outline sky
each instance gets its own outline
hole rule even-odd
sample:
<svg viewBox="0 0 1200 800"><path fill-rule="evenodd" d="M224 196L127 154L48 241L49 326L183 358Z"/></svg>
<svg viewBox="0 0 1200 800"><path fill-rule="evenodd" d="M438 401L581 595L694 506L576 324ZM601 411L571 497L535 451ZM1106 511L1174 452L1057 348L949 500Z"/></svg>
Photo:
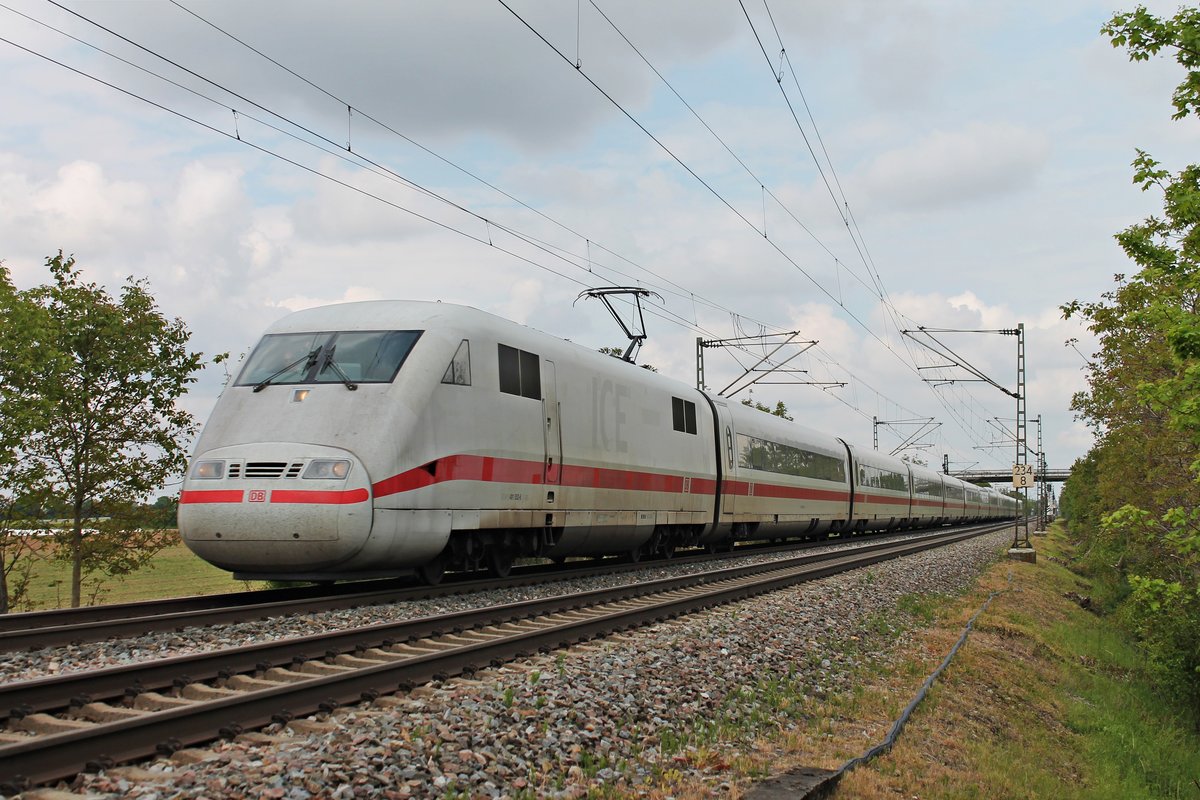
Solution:
<svg viewBox="0 0 1200 800"><path fill-rule="evenodd" d="M918 326L964 330L1025 328L1030 446L1041 414L1048 466L1063 469L1089 449L1092 435L1069 408L1096 340L1058 308L1073 299L1095 300L1131 267L1112 235L1161 209L1161 198L1132 185L1130 164L1140 147L1177 171L1195 154L1196 122L1171 120L1170 94L1184 75L1169 57L1131 64L1098 30L1122 6L1084 0L984 4L950 0L811 2L696 0L309 2L195 0L0 1L0 257L21 289L49 280L44 260L61 249L114 293L128 277L146 278L164 314L184 319L203 353L246 354L267 326L292 310L366 299L419 299L468 304L594 349L626 342L600 301L577 297L587 288L618 285L646 287L646 343L638 359L687 384L696 382L696 341L792 331L813 348L784 347L793 383L754 386L753 401L786 404L796 421L870 448L877 419L881 450L891 451L917 430L899 421L932 418L938 427L904 452L939 467L1005 469L1013 463L1014 400L901 334ZM1005 390L1016 390L1016 336L947 332L939 339ZM705 349L706 384L718 391L766 353L753 344L747 351ZM228 379L225 366L211 366L183 402L203 421ZM1172 15L1176 6L1150 3L1153 13Z"/></svg>

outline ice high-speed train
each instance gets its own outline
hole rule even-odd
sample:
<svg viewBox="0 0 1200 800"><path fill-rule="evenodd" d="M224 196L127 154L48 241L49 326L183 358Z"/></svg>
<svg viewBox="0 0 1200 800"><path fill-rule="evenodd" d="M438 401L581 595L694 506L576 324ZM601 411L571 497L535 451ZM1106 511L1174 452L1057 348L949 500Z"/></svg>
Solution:
<svg viewBox="0 0 1200 800"><path fill-rule="evenodd" d="M221 396L199 439L180 497L179 526L185 543L202 558L241 577L324 580L417 572L428 581L438 581L446 569L486 568L503 576L519 556L669 555L679 546L725 547L736 541L922 528L1015 516L1016 500L804 427L473 308L433 302L379 301L334 305L295 312L271 326Z"/></svg>

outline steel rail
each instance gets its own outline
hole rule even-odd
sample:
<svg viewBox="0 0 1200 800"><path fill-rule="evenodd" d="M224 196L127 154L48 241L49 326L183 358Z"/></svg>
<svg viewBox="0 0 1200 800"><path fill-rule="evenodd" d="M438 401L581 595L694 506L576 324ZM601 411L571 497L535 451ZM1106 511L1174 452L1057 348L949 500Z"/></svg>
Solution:
<svg viewBox="0 0 1200 800"><path fill-rule="evenodd" d="M485 632L454 638L456 647L434 652L399 654L394 660L268 688L260 688L220 699L152 713L64 733L51 734L0 747L0 783L5 791L67 777L84 768L97 768L217 738L235 736L243 730L317 712L457 674L473 674L481 664L499 664L537 649L548 651L609 633L685 614L844 571L938 547L987 533L996 526L958 531L931 537L859 548L851 553L823 554L760 566L756 575L751 567L730 568L708 575L708 580L680 586L681 578L658 581L654 587L632 586L484 609L485 616L476 615L473 625L493 628L490 639L478 640ZM369 641L398 623L339 633ZM429 618L412 623L446 626L448 618ZM559 618L551 624L537 623L531 614ZM496 630L496 611L511 630ZM510 624L523 605L522 625ZM35 683L47 684L61 679L46 679Z"/></svg>
<svg viewBox="0 0 1200 800"><path fill-rule="evenodd" d="M100 641L108 638L175 629L191 625L199 626L235 623L294 613L351 608L360 606L455 595L507 587L536 585L557 580L612 574L660 564L695 563L730 555L696 554L661 562L612 563L564 568L551 565L533 565L504 578L483 578L469 574L451 583L432 586L394 580L339 584L329 587L309 586L189 597L106 606L0 615L0 652ZM798 542L789 547L777 547L752 551L758 553L796 548Z"/></svg>
<svg viewBox="0 0 1200 800"><path fill-rule="evenodd" d="M179 686L183 676L187 683L216 679L249 671L260 671L276 666L328 657L331 651L347 652L485 625L495 625L554 612L565 607L575 608L610 601L615 596L631 598L653 593L689 588L704 583L759 574L778 569L809 565L847 556L846 551L830 551L771 562L736 566L691 575L662 578L651 581L473 609L453 613L308 635L89 671L83 671L0 685L0 719L63 708L73 699L84 701L106 700L140 692ZM869 553L960 533L973 534L973 529L955 531L854 548L852 554Z"/></svg>
<svg viewBox="0 0 1200 800"><path fill-rule="evenodd" d="M397 579L240 592L129 603L0 615L0 653L100 641L110 638L177 629L184 627L229 624L278 616L439 597L518 586L527 586L565 579L622 573L657 566L697 563L730 558L731 552L684 555L668 560L632 562L609 560L600 564L578 564L574 566L534 565L520 568L507 578L483 578L467 573L450 582L435 587ZM732 551L732 556L765 554L866 540L866 536L848 539L819 540L778 545L743 545Z"/></svg>

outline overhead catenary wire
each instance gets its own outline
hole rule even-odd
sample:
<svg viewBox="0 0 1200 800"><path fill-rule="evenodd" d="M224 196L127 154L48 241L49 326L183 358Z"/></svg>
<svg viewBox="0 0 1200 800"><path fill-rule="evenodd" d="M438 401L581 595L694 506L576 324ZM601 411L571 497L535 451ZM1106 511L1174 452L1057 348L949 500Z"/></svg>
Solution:
<svg viewBox="0 0 1200 800"><path fill-rule="evenodd" d="M290 158L244 138L239 133L231 134L186 114L38 52L0 36L0 41L48 61L82 76L174 115L208 130L238 141L258 151L384 204L481 244L485 244L518 260L576 284L587 289L589 284L494 243L490 235L485 239L420 213ZM357 166L364 166L335 149L297 138L290 132L259 118L243 113L242 116L283 134ZM102 49L64 33L71 38L142 71L166 81L199 97L218 104L219 102L190 88L164 77ZM665 309L651 309L647 312L670 323L712 336L713 332ZM534 245L538 240L502 225L491 221L490 225ZM385 178L396 179L441 201L439 196L400 176L384 174ZM489 220L452 203L457 208L488 224ZM583 267L567 259L570 266ZM0 6L9 10L7 5Z"/></svg>
<svg viewBox="0 0 1200 800"><path fill-rule="evenodd" d="M377 119L368 113L359 109L360 114L429 154L498 192L513 201L534 212L563 229L577 236L584 237L580 233L527 204L470 171L447 159ZM172 0L173 4L212 28L242 45L341 104L351 107L349 103L283 64L262 51L189 9L176 0ZM666 83L671 90L689 109L698 120L712 133L753 177L753 174L745 164L700 116L653 65L595 3L594 0L589 0L594 7L652 70ZM601 249L662 280L687 292L688 297L694 302L697 298L714 308L724 308L722 306L694 293L646 268L610 250L602 245L598 245ZM812 235L795 214L772 192L764 186L764 191L799 224L803 228ZM868 416L863 410L839 397L838 399L864 418ZM813 235L814 239L840 264L840 259ZM526 238L526 235L508 228L513 235ZM528 237L533 241L538 241L545 246L556 247L546 242ZM687 323L686 319L674 315L679 323ZM593 243L589 237L585 239L589 249ZM627 277L632 277L617 270L613 270L617 274ZM872 392L879 394L879 390L870 387ZM499 225L495 220L490 220L491 224ZM677 291L670 293L683 297ZM862 380L855 376L855 380Z"/></svg>
<svg viewBox="0 0 1200 800"><path fill-rule="evenodd" d="M826 186L853 239L869 275L876 284L881 304L911 361L918 371L922 368L918 363L918 355L913 349L912 344L904 334L902 320L907 321L910 327L918 324L897 308L890 296L863 236L861 228L852 210L805 95L770 7L769 0L763 0L763 5L780 47L781 63L785 64L804 106L814 133L840 196L840 205L827 181ZM782 71L776 74L773 69L772 73L814 162L824 178L824 172L782 84ZM739 0L745 17L770 67L770 60L743 1ZM945 398L932 383L925 383L940 405L953 416L958 416L947 403ZM959 425L968 434L970 428Z"/></svg>
<svg viewBox="0 0 1200 800"><path fill-rule="evenodd" d="M720 304L690 290L652 270L629 259L596 242L589 237L504 190L477 174L448 159L360 108L355 108L360 115L440 161L473 179L569 233L585 241L589 250L593 243L603 250L679 290L671 293L682 298L686 296L693 301L697 299L716 310L729 310ZM341 105L351 108L351 104L340 96L328 90L230 32L207 19L176 0L171 0L172 4L196 19L253 52ZM624 277L632 277L611 268L613 272ZM500 226L496 220L487 220L490 224ZM661 291L666 291L663 286L655 286Z"/></svg>
<svg viewBox="0 0 1200 800"><path fill-rule="evenodd" d="M233 136L237 141L248 144L242 137L236 121L239 116L252 120L266 127L303 144L319 149L332 156L358 167L367 169L386 179L396 181L433 199L442 202L463 213L474 217L485 225L485 229L489 231L487 243L492 244L490 233L492 227L502 230L540 249L557 258L567 260L573 267L578 265L561 255L565 250L498 221L483 216L399 174L359 153L353 153L354 159L350 158L333 141L290 119L211 80L168 59L164 60L223 91L240 98L271 115L286 122L324 142L324 145L307 140L273 123L245 112L240 112L216 99L131 61L50 25L0 3L0 7L19 15L30 21L69 38L76 42L121 62L146 74L164 81L199 98L227 109L233 114L235 121L235 131ZM196 123L210 130L228 135L227 133L207 124L110 83L58 61L46 58L50 61L118 90ZM413 214L420 218L456 232L463 233L456 229L367 192L285 158L284 160L360 192L367 196ZM124 37L119 38L157 57L161 57L155 52ZM36 55L41 55L34 51L7 40L2 40ZM693 297L692 293L688 293L680 287L682 291L673 293L681 297ZM624 277L633 277L612 268L603 267L607 270ZM278 156L275 152L254 144L256 149ZM482 238L466 234L470 238L482 243ZM85 21L91 21L76 12L71 12ZM568 278L579 285L586 285L576 279ZM566 276L553 270L548 270L562 277Z"/></svg>
<svg viewBox="0 0 1200 800"><path fill-rule="evenodd" d="M899 354L852 311L773 240L765 236L759 228L655 135L618 101L594 80L583 69L576 69L582 77L673 160L750 228L760 235L777 253L802 274L819 290L850 317L871 337L887 350L899 358ZM537 38L566 63L571 63L567 55L503 0L496 0Z"/></svg>
<svg viewBox="0 0 1200 800"><path fill-rule="evenodd" d="M338 157L359 168L369 169L390 180L397 180L410 188L423 193L441 202L445 202L462 213L469 214L482 223L485 235L481 236L467 232L428 216L421 214L385 198L364 190L345 181L341 180L275 152L258 144L246 141L242 142L260 151L280 159L300 168L371 198L422 219L471 239L479 243L495 247L496 245L487 233L492 226L530 244L542 241L535 237L531 236L495 220L476 214L465 207L429 190L410 180L367 158L363 154L354 152L352 148L348 151L339 143L333 141L308 128L280 115L273 111L219 84L213 84L220 89L242 99L246 102L266 112L283 120L287 123L328 144L333 149L325 148L320 148L325 152ZM181 117L210 130L232 138L243 140L242 132L235 129L234 133L230 134L211 125L170 108L165 105L141 96L108 82L102 80L53 59L48 59L61 66L93 79L97 80L105 85ZM509 249L502 247L497 247L497 249L524 262L555 275L566 279L578 285L584 285L581 281ZM255 116L225 105L232 115L241 115L258 123L310 145L318 146L314 143L305 141L302 137L297 137L292 133ZM724 308L719 304L713 303L702 296L686 290L681 285L672 283L685 293L675 292L676 296L684 296L692 303L698 302L710 304L715 308ZM668 315L673 323L695 330L703 330L699 325L699 319L693 320L684 318L672 312ZM654 275L654 273L607 248L597 243L597 249L608 253L629 263L636 268ZM595 260L588 258L588 266L583 266L572 260L564 259L564 263L568 263L572 266L587 270L589 266L596 265ZM184 67L169 59L164 59L178 68L188 72L203 80L213 83L199 74ZM861 383L875 393L877 397L887 398L881 392L868 384L860 378L853 376ZM837 394L833 395L841 402L862 415L862 410L850 404ZM361 111L357 107L353 107L353 113L355 117L364 117L379 122ZM127 38L113 32L103 26L97 26L130 43L140 47ZM3 40L35 55L42 55L9 40ZM562 248L543 242L547 246L542 252L553 250L561 252ZM536 212L532 207L525 204L510 195L506 195L514 201ZM194 92L194 90L176 82L172 82L175 86ZM349 151L354 157L365 163L349 159L345 155ZM589 250L595 242L589 238L585 240ZM69 9L63 9L73 14L85 18ZM836 368L845 370L844 366L837 364ZM549 217L545 217L556 224L562 225ZM56 7L63 8L59 3L53 3ZM152 51L142 48L154 55L158 56ZM617 271L617 274L628 274ZM346 104L347 108L351 108L350 104ZM557 252L554 257L559 258ZM832 368L836 365L828 364ZM854 374L846 370L847 374ZM169 79L157 76L165 80Z"/></svg>
<svg viewBox="0 0 1200 800"><path fill-rule="evenodd" d="M697 179L707 190L717 196L725 206L731 209L739 218L753 229L763 235L764 239L781 255L795 267L832 301L840 307L869 335L895 356L919 377L915 356L902 335L900 339L909 355L909 359L904 359L888 342L884 341L838 298L834 296L829 290L817 281L793 259L776 243L766 236L765 229L760 231L747 217L735 208L706 181L705 181L657 137L651 132L613 97L582 70L577 70L585 80L641 130L665 152L691 175ZM620 30L596 5L594 0L589 0L606 21L627 43L684 104L689 110L721 143L748 172L754 180L758 181L757 177L720 137L712 129L707 123L702 120L694 109L674 88L625 35ZM525 19L502 0L498 0L500 4L522 23L532 33L564 61L570 62L569 58ZM890 314L897 316L903 316L886 295L886 291L882 286L882 281L875 269L873 280L877 282L879 297L886 307L890 309ZM852 233L852 238L855 242L855 246L870 275L873 268L867 263L867 254ZM837 205L837 199L822 170L822 177L833 200ZM813 157L817 162L819 171L821 165L805 135L805 140ZM847 214L843 214L839 207L839 213L849 230L850 224ZM945 399L934 391L939 403L945 407ZM792 108L793 117L799 126L799 120L788 99L789 108ZM893 323L899 330L899 325L893 316ZM760 48L765 53L765 49L759 40ZM758 39L757 31L754 36ZM800 126L802 134L804 128ZM742 4L743 12L746 9Z"/></svg>

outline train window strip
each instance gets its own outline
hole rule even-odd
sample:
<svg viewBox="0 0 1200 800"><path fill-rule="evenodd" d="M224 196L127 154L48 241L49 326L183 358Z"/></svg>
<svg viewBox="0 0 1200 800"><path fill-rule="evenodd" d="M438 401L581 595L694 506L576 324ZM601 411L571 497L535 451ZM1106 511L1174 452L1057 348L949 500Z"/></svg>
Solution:
<svg viewBox="0 0 1200 800"><path fill-rule="evenodd" d="M936 479L931 479L914 476L913 483L913 494L931 497L943 497L942 485L941 481Z"/></svg>
<svg viewBox="0 0 1200 800"><path fill-rule="evenodd" d="M696 407L694 402L686 401L680 398L672 397L672 417L674 430L691 434L697 434Z"/></svg>
<svg viewBox="0 0 1200 800"><path fill-rule="evenodd" d="M443 377L441 383L445 384L471 386L470 354L469 341L463 338Z"/></svg>
<svg viewBox="0 0 1200 800"><path fill-rule="evenodd" d="M909 492L908 475L872 465L859 464L859 486L896 491Z"/></svg>
<svg viewBox="0 0 1200 800"><path fill-rule="evenodd" d="M845 462L840 458L793 446L741 434L737 434L738 463L739 467L775 473L841 483L846 483Z"/></svg>
<svg viewBox="0 0 1200 800"><path fill-rule="evenodd" d="M498 344L499 382L501 392L536 400L541 400L540 359L538 355L502 344Z"/></svg>

